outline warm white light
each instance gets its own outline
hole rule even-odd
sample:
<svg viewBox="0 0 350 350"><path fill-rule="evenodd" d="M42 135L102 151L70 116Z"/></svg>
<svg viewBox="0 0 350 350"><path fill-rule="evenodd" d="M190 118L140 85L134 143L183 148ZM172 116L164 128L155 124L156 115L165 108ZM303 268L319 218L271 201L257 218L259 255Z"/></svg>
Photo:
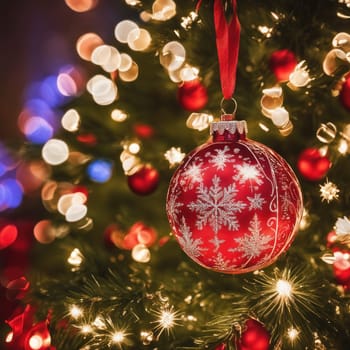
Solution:
<svg viewBox="0 0 350 350"><path fill-rule="evenodd" d="M72 318L76 319L80 318L83 314L83 310L77 306L76 305L72 305L70 308L69 313Z"/></svg>
<svg viewBox="0 0 350 350"><path fill-rule="evenodd" d="M182 66L185 61L186 55L186 51L183 45L180 43L176 41L171 41L166 44L162 49L160 55L160 63L166 68L171 71L178 69Z"/></svg>
<svg viewBox="0 0 350 350"><path fill-rule="evenodd" d="M96 34L94 33L88 33L84 34L77 40L76 47L78 54L82 59L89 61L91 60L91 55L95 48L103 44L103 40Z"/></svg>
<svg viewBox="0 0 350 350"><path fill-rule="evenodd" d="M155 0L152 6L152 18L155 20L164 21L168 20L176 15L176 3L172 0Z"/></svg>
<svg viewBox="0 0 350 350"><path fill-rule="evenodd" d="M74 109L70 109L66 111L61 120L61 124L64 129L70 132L74 132L78 130L80 123L80 116L78 112Z"/></svg>
<svg viewBox="0 0 350 350"><path fill-rule="evenodd" d="M300 230L304 230L309 227L311 222L309 212L304 208L302 217L300 222L299 227Z"/></svg>
<svg viewBox="0 0 350 350"><path fill-rule="evenodd" d="M141 244L138 244L134 246L131 253L132 258L136 261L141 263L145 263L149 262L151 258L151 254L150 251L145 245Z"/></svg>
<svg viewBox="0 0 350 350"><path fill-rule="evenodd" d="M293 327L289 329L287 333L289 338L292 342L297 339L299 335L299 331Z"/></svg>
<svg viewBox="0 0 350 350"><path fill-rule="evenodd" d="M140 27L134 22L129 20L123 20L116 25L114 32L116 38L119 42L123 43L127 43L128 41L128 36L131 31Z"/></svg>
<svg viewBox="0 0 350 350"><path fill-rule="evenodd" d="M210 124L214 119L213 115L208 114L204 113L191 113L189 117L187 118L186 122L186 126L189 128L194 129L200 131L204 130L208 128Z"/></svg>
<svg viewBox="0 0 350 350"><path fill-rule="evenodd" d="M265 132L269 132L270 130L264 123L260 122L258 123L260 124L258 124L261 129Z"/></svg>
<svg viewBox="0 0 350 350"><path fill-rule="evenodd" d="M139 143L133 142L128 145L128 151L132 154L137 154L140 150L141 148Z"/></svg>
<svg viewBox="0 0 350 350"><path fill-rule="evenodd" d="M119 67L121 63L121 56L119 52L115 47L108 45L103 45L99 46L93 51L91 56L91 60L94 64L99 65L107 72L111 72L116 71Z"/></svg>
<svg viewBox="0 0 350 350"><path fill-rule="evenodd" d="M114 121L118 122L122 122L126 120L128 116L126 113L119 109L113 109L111 113L111 117Z"/></svg>
<svg viewBox="0 0 350 350"><path fill-rule="evenodd" d="M339 141L338 148L338 152L343 155L345 155L348 151L348 142L346 140L342 139Z"/></svg>
<svg viewBox="0 0 350 350"><path fill-rule="evenodd" d="M127 40L128 45L132 50L137 51L143 51L147 49L150 45L152 40L150 33L147 30L143 29L136 28L131 31L128 35L128 42Z"/></svg>
<svg viewBox="0 0 350 350"><path fill-rule="evenodd" d="M59 199L57 205L57 209L62 215L66 215L70 207L74 205L77 205L85 203L87 198L86 197L83 193L79 192L75 193L71 193L62 195Z"/></svg>
<svg viewBox="0 0 350 350"><path fill-rule="evenodd" d="M199 70L200 69L187 65L185 67L180 70L180 77L184 82L187 81L191 81L197 78L198 78Z"/></svg>
<svg viewBox="0 0 350 350"><path fill-rule="evenodd" d="M300 87L306 86L311 80L305 61L301 61L295 68L293 72L291 73L289 77L289 81L292 85L292 86L297 88Z"/></svg>
<svg viewBox="0 0 350 350"><path fill-rule="evenodd" d="M87 212L87 207L83 204L72 204L74 205L70 206L65 215L65 218L67 222L76 222L82 219L86 216Z"/></svg>
<svg viewBox="0 0 350 350"><path fill-rule="evenodd" d="M181 25L184 29L189 30L194 22L198 17L198 13L194 11L191 11L187 17L182 17L181 20Z"/></svg>
<svg viewBox="0 0 350 350"><path fill-rule="evenodd" d="M120 79L126 82L131 82L136 80L139 74L139 69L138 65L134 62L133 61L131 67L129 70L125 71L120 71L119 74Z"/></svg>
<svg viewBox="0 0 350 350"><path fill-rule="evenodd" d="M14 335L14 334L12 331L8 333L6 337L5 342L8 343L12 342Z"/></svg>
<svg viewBox="0 0 350 350"><path fill-rule="evenodd" d="M36 350L40 349L43 345L43 338L39 335L36 334L31 337L30 336L29 343L29 347L34 350Z"/></svg>
<svg viewBox="0 0 350 350"><path fill-rule="evenodd" d="M273 29L273 28L265 26L258 26L258 29L262 35L263 34L266 38L272 37L271 36Z"/></svg>
<svg viewBox="0 0 350 350"><path fill-rule="evenodd" d="M119 68L120 73L121 72L125 72L129 70L131 68L133 61L130 55L129 55L125 53L121 53L120 56L121 60Z"/></svg>
<svg viewBox="0 0 350 350"><path fill-rule="evenodd" d="M283 107L278 107L271 111L271 118L274 125L278 127L282 127L286 125L288 123L289 119L289 114L287 110Z"/></svg>
<svg viewBox="0 0 350 350"><path fill-rule="evenodd" d="M112 334L111 339L113 343L119 344L123 342L125 338L125 336L124 332L120 331L116 331L116 332Z"/></svg>
<svg viewBox="0 0 350 350"><path fill-rule="evenodd" d="M335 199L338 199L339 197L339 190L335 184L327 180L327 182L322 185L320 185L320 195L321 199L327 201L328 203Z"/></svg>
<svg viewBox="0 0 350 350"><path fill-rule="evenodd" d="M319 141L323 143L329 144L330 143L335 139L337 132L337 128L333 123L329 122L325 124L321 123L321 124L316 133L316 136Z"/></svg>
<svg viewBox="0 0 350 350"><path fill-rule="evenodd" d="M93 328L89 325L88 324L86 325L81 326L81 333L86 334L91 333L93 332Z"/></svg>
<svg viewBox="0 0 350 350"><path fill-rule="evenodd" d="M74 248L69 257L67 260L69 264L75 267L78 267L82 264L83 260L83 256L79 249L78 248Z"/></svg>
<svg viewBox="0 0 350 350"><path fill-rule="evenodd" d="M186 154L182 152L180 147L177 148L173 147L171 148L165 152L164 156L166 160L168 160L169 163L171 167L181 162L184 158Z"/></svg>
<svg viewBox="0 0 350 350"><path fill-rule="evenodd" d="M42 156L46 163L50 164L51 165L58 165L63 163L68 159L69 155L69 149L67 145L64 141L57 139L50 139L50 140L46 142L42 149Z"/></svg>
<svg viewBox="0 0 350 350"><path fill-rule="evenodd" d="M97 328L102 330L107 328L106 324L105 323L105 322L101 316L97 316L94 321L93 323L93 327L94 326Z"/></svg>
<svg viewBox="0 0 350 350"><path fill-rule="evenodd" d="M102 75L96 75L90 79L87 84L87 89L93 97L95 102L100 105L108 105L114 102L118 95L118 91L116 86L113 81L109 79Z"/></svg>
<svg viewBox="0 0 350 350"><path fill-rule="evenodd" d="M289 299L292 295L292 286L288 281L281 279L277 281L276 286L276 291L281 298L284 298Z"/></svg>

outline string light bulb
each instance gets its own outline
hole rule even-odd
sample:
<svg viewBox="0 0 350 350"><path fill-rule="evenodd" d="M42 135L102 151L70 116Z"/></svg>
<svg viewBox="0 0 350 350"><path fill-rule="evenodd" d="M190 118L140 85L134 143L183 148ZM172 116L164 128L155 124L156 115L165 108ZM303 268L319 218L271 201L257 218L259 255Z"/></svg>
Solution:
<svg viewBox="0 0 350 350"><path fill-rule="evenodd" d="M168 335L169 335L172 329L175 325L178 325L177 321L180 319L179 316L179 312L173 310L173 306L169 307L163 308L159 311L155 311L156 317L157 315L157 320L154 322L158 325L154 328L159 332L158 336L159 336L164 332L162 331L166 331Z"/></svg>
<svg viewBox="0 0 350 350"><path fill-rule="evenodd" d="M299 335L299 331L296 328L292 327L288 329L287 334L288 337L291 343L295 342L295 340L297 340Z"/></svg>
<svg viewBox="0 0 350 350"><path fill-rule="evenodd" d="M80 267L84 259L84 258L81 252L78 248L74 248L69 257L67 260L68 263L74 267Z"/></svg>
<svg viewBox="0 0 350 350"><path fill-rule="evenodd" d="M291 283L286 280L280 279L279 279L276 284L276 291L278 295L279 298L284 299L290 299L292 296L292 287Z"/></svg>

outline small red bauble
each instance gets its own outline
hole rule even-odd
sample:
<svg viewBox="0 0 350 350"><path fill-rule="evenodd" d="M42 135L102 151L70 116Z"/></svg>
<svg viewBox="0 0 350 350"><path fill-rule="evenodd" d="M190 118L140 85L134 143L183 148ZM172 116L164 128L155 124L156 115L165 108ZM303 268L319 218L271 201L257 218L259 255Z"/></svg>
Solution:
<svg viewBox="0 0 350 350"><path fill-rule="evenodd" d="M339 97L342 104L346 109L350 110L350 74L349 74L345 76L345 82L343 83L341 88Z"/></svg>
<svg viewBox="0 0 350 350"><path fill-rule="evenodd" d="M135 173L127 177L128 185L131 190L135 193L141 195L147 195L154 192L158 186L159 182L159 174L157 170L150 165L145 165Z"/></svg>
<svg viewBox="0 0 350 350"><path fill-rule="evenodd" d="M294 53L286 49L282 49L284 50L279 50L272 53L269 61L269 65L271 70L274 74L278 82L285 81L289 81L289 75L294 71L295 67L298 63Z"/></svg>
<svg viewBox="0 0 350 350"><path fill-rule="evenodd" d="M246 138L246 121L222 121L211 125L211 130L214 137L213 141L198 147L187 156L173 175L169 186L167 198L167 215L173 231L180 245L186 254L200 265L218 272L237 274L252 271L266 266L274 262L290 245L296 232L303 211L301 190L295 174L283 158L266 146Z"/></svg>
<svg viewBox="0 0 350 350"><path fill-rule="evenodd" d="M317 181L322 179L326 175L328 171L331 166L331 162L326 155L322 155L318 148L307 148L300 154L298 160L297 164L299 172L305 179L313 181Z"/></svg>
<svg viewBox="0 0 350 350"><path fill-rule="evenodd" d="M178 92L178 100L182 108L183 108L189 111L196 111L200 110L205 107L208 101L208 97L207 90L203 84L197 79L185 82L179 87Z"/></svg>
<svg viewBox="0 0 350 350"><path fill-rule="evenodd" d="M246 320L245 328L237 342L237 350L268 350L270 345L270 334L261 323L253 319Z"/></svg>
<svg viewBox="0 0 350 350"><path fill-rule="evenodd" d="M136 135L141 138L147 139L153 137L154 133L154 129L152 126L145 124L135 124L133 128Z"/></svg>

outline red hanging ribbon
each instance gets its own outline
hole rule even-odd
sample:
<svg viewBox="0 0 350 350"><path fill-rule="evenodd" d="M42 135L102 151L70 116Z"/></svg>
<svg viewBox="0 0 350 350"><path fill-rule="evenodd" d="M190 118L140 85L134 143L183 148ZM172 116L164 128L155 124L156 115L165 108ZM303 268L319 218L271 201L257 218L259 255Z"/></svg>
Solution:
<svg viewBox="0 0 350 350"><path fill-rule="evenodd" d="M230 99L234 92L236 84L236 75L238 59L240 36L240 25L237 14L236 4L236 0L232 0L233 11L233 15L229 22L227 22L223 5L221 0L214 0L214 20L216 35L216 44L217 48L220 72L220 76L222 92L225 99Z"/></svg>

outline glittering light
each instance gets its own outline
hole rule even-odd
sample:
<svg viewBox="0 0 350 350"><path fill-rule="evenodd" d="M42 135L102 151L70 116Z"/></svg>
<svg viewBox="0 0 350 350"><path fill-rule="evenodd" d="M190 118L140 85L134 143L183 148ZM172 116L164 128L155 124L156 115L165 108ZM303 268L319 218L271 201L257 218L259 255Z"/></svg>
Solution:
<svg viewBox="0 0 350 350"><path fill-rule="evenodd" d="M141 331L140 333L140 337L143 344L144 345L148 345L153 341L154 337L153 332L151 331Z"/></svg>
<svg viewBox="0 0 350 350"><path fill-rule="evenodd" d="M322 201L327 201L327 203L339 198L339 190L335 183L328 181L322 185L320 185L320 194Z"/></svg>
<svg viewBox="0 0 350 350"><path fill-rule="evenodd" d="M82 263L84 258L82 254L78 248L74 248L67 260L67 262L71 265L75 267L80 267L80 266Z"/></svg>
<svg viewBox="0 0 350 350"><path fill-rule="evenodd" d="M180 72L179 72L181 80L185 82L187 81L191 81L197 79L199 74L199 70L198 68L187 65L186 65L182 68L181 68Z"/></svg>
<svg viewBox="0 0 350 350"><path fill-rule="evenodd" d="M126 150L125 150L121 153L120 158L124 172L127 175L131 175L138 171L142 166L140 158L137 157Z"/></svg>
<svg viewBox="0 0 350 350"><path fill-rule="evenodd" d="M122 122L126 120L128 116L125 112L119 109L113 109L111 113L111 117L114 121L118 122Z"/></svg>
<svg viewBox="0 0 350 350"><path fill-rule="evenodd" d="M159 332L159 336L161 335L163 331L166 331L168 335L169 334L174 326L179 324L176 322L180 319L179 316L179 312L177 311L173 311L173 307L169 307L171 308L166 308L162 309L159 311L155 311L155 313L158 317L157 321L154 322L158 325L154 328Z"/></svg>
<svg viewBox="0 0 350 350"><path fill-rule="evenodd" d="M292 294L292 286L288 281L281 279L277 281L276 286L276 292L277 292L279 297L288 299L291 298Z"/></svg>
<svg viewBox="0 0 350 350"><path fill-rule="evenodd" d="M289 112L283 107L278 107L271 111L271 119L274 125L278 127L279 128L283 128L289 121Z"/></svg>
<svg viewBox="0 0 350 350"><path fill-rule="evenodd" d="M42 347L44 342L42 337L41 336L36 334L36 335L31 336L29 340L29 347L34 350L42 349L40 348Z"/></svg>
<svg viewBox="0 0 350 350"><path fill-rule="evenodd" d="M258 28L259 32L265 36L266 38L270 38L272 34L273 30L273 28L265 26L258 26Z"/></svg>
<svg viewBox="0 0 350 350"><path fill-rule="evenodd" d="M122 331L115 331L111 336L111 341L116 344L120 344L124 342L125 338L125 333Z"/></svg>
<svg viewBox="0 0 350 350"><path fill-rule="evenodd" d="M165 152L164 156L166 160L168 160L169 163L171 167L175 165L180 163L183 160L186 155L185 153L181 152L181 148L180 147L174 148L176 147L173 147L171 148Z"/></svg>
<svg viewBox="0 0 350 350"><path fill-rule="evenodd" d="M292 343L296 340L297 340L299 335L299 331L296 329L292 327L288 329L287 334L287 335L289 339Z"/></svg>
<svg viewBox="0 0 350 350"><path fill-rule="evenodd" d="M98 329L99 329L103 330L107 328L106 324L104 320L101 316L97 316L93 322L93 326L97 328Z"/></svg>
<svg viewBox="0 0 350 350"><path fill-rule="evenodd" d="M69 150L67 145L64 141L57 139L52 139L48 141L47 141L43 147L42 150L42 156L46 163L50 164L51 165L58 165L63 163L68 159L69 155Z"/></svg>
<svg viewBox="0 0 350 350"><path fill-rule="evenodd" d="M91 59L92 63L99 65L107 72L112 72L116 71L120 67L121 61L121 55L118 50L114 47L109 45L102 45L95 48L96 49L92 52Z"/></svg>
<svg viewBox="0 0 350 350"><path fill-rule="evenodd" d="M275 268L273 275L268 275L263 272L255 277L254 284L254 288L259 288L259 301L257 305L257 312L265 317L273 317L277 323L282 321L291 313L296 313L302 316L305 312L317 314L321 304L314 286L315 280L309 275L304 274L303 267L297 268L280 270Z"/></svg>
<svg viewBox="0 0 350 350"><path fill-rule="evenodd" d="M83 334L88 334L93 332L93 328L90 326L92 325L86 324L84 325L83 325L80 327L82 335Z"/></svg>
<svg viewBox="0 0 350 350"><path fill-rule="evenodd" d="M87 169L87 173L90 179L91 180L98 183L102 183L106 182L111 178L113 165L111 161L102 159L97 159L93 161L88 165Z"/></svg>
<svg viewBox="0 0 350 350"><path fill-rule="evenodd" d="M72 318L77 319L81 317L82 317L83 313L83 310L77 306L76 305L72 305L69 310L69 313Z"/></svg>
<svg viewBox="0 0 350 350"><path fill-rule="evenodd" d="M133 61L130 55L129 55L125 53L121 53L120 56L120 60L119 71L121 72L125 72L129 70L132 66Z"/></svg>
<svg viewBox="0 0 350 350"><path fill-rule="evenodd" d="M260 122L259 123L259 127L265 132L269 132L270 130L264 123Z"/></svg>
<svg viewBox="0 0 350 350"><path fill-rule="evenodd" d="M198 18L198 13L194 11L191 11L187 17L182 17L181 20L181 25L185 30L189 30L192 26L192 25Z"/></svg>

